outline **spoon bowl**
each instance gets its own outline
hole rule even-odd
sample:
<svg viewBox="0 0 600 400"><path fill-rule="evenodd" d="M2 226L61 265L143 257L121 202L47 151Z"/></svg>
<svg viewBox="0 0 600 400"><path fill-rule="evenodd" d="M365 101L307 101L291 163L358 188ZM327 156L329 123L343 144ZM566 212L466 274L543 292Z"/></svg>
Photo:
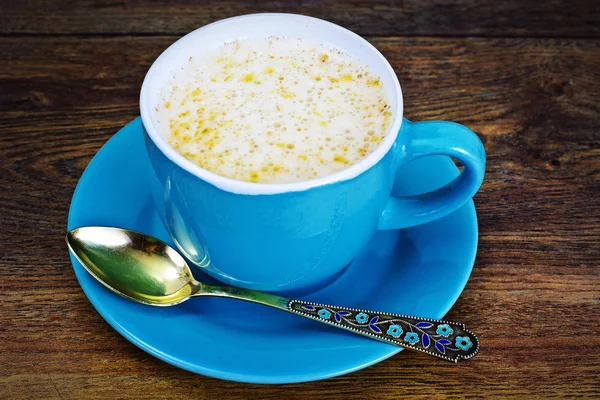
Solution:
<svg viewBox="0 0 600 400"><path fill-rule="evenodd" d="M66 241L70 249L86 270L107 288L118 294L135 301L155 306L170 306L178 304L189 299L191 295L200 289L201 284L195 280L186 262L178 252L162 241L133 231L108 227L85 227L74 229L67 233Z"/></svg>
<svg viewBox="0 0 600 400"><path fill-rule="evenodd" d="M455 362L459 359L467 359L476 355L479 349L479 339L460 323L335 306L285 298L272 294L234 287L209 285L198 281L194 278L185 259L175 250L165 243L153 237L121 228L96 226L76 228L68 232L66 238L67 245L78 260L92 276L110 290L130 300L153 306L170 306L182 303L194 296L214 296L234 298L266 305L374 339Z"/></svg>

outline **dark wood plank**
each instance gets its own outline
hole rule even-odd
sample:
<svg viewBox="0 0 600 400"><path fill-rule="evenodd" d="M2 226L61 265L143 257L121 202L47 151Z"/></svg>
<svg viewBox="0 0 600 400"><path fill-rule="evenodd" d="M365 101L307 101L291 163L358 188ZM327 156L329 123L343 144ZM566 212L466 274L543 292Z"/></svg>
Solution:
<svg viewBox="0 0 600 400"><path fill-rule="evenodd" d="M600 42L596 40L435 38L371 38L396 68L403 87L408 119L446 119L464 123L479 133L489 154L486 181L475 199L480 223L480 246L476 265L467 288L447 318L463 321L481 334L483 349L478 358L455 366L406 352L360 372L322 382L281 386L245 385L198 376L168 365L142 352L113 331L91 307L74 278L63 239L70 199L77 180L96 151L119 128L138 114L138 95L143 76L153 59L172 41L173 37L80 38L0 37L0 316L0 399L94 399L117 398L172 399L188 398L393 399L406 397L599 398L600 327L600 107L596 98L600 90Z"/></svg>
<svg viewBox="0 0 600 400"><path fill-rule="evenodd" d="M542 2L510 0L500 2L468 0L407 0L403 1L375 0L332 1L310 0L295 2L271 1L209 1L183 0L150 3L142 0L107 2L92 0L74 1L66 0L53 1L35 0L23 2L4 0L0 17L0 33L13 35L26 34L161 34L182 35L205 24L228 17L257 12L283 12L304 14L330 20L363 35L376 36L411 35L444 36L452 35L505 36L600 37L600 8L595 0L557 0Z"/></svg>

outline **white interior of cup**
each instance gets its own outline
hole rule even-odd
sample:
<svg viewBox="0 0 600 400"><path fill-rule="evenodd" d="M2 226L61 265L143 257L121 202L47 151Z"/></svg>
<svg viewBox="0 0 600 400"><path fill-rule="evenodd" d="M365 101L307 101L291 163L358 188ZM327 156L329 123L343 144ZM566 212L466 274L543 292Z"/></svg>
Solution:
<svg viewBox="0 0 600 400"><path fill-rule="evenodd" d="M148 71L142 86L140 98L140 106L143 123L150 137L157 146L169 159L196 176L224 190L242 194L272 194L305 190L322 185L353 178L370 168L386 154L394 143L402 122L403 106L401 90L397 77L390 65L377 49L364 39L350 31L337 25L315 18L291 14L253 14L227 19L207 25L188 34L177 41L161 54ZM291 37L298 37L314 43L322 43L334 47L367 64L374 73L379 75L385 89L391 107L392 115L389 131L379 146L364 159L350 167L330 175L307 181L282 184L263 184L239 181L224 177L203 169L176 152L160 134L156 120L155 108L159 105L161 92L164 86L191 56L197 57L227 43L237 40L262 39L270 36Z"/></svg>

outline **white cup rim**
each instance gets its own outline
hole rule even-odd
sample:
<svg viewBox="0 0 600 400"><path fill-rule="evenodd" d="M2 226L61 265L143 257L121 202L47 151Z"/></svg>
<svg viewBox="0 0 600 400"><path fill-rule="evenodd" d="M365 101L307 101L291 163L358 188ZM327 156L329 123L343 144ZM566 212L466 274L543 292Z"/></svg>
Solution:
<svg viewBox="0 0 600 400"><path fill-rule="evenodd" d="M238 194L258 195L277 194L302 191L342 181L353 179L368 170L376 164L387 154L394 144L401 127L403 114L403 102L400 84L396 75L390 64L377 49L362 37L347 29L327 21L302 15L282 13L260 13L244 15L225 19L201 27L187 34L169 46L154 62L145 76L140 93L140 108L143 125L149 137L162 153L173 162L185 170L203 180L223 190ZM392 82L397 104L393 114L389 129L384 139L375 150L358 162L349 167L332 174L310 180L290 183L273 184L257 183L236 180L222 176L207 170L188 160L171 147L168 143L159 133L152 115L152 108L148 97L153 94L149 89L150 83L159 68L163 68L169 58L170 53L193 37L200 37L205 30L216 25L244 19L265 18L299 18L326 25L333 29L339 30L353 39L361 42L382 63Z"/></svg>

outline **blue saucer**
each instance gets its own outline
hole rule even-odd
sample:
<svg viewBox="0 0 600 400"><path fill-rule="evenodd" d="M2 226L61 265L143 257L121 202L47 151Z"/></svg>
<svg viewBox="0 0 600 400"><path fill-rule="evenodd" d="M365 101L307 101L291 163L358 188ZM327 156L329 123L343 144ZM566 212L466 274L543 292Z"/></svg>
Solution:
<svg viewBox="0 0 600 400"><path fill-rule="evenodd" d="M323 379L352 372L383 360L399 352L397 347L361 337L283 312L255 304L224 298L196 298L176 307L158 308L133 303L110 292L94 280L75 259L70 257L77 277L90 301L106 321L126 338L145 351L167 362L190 371L227 380L257 383L290 383ZM455 302L466 284L472 269L477 247L477 221L474 205L472 200L455 213L434 222L405 230L378 232L369 244L341 275L326 287L308 295L304 299L323 303L435 318L442 318ZM88 165L74 193L69 214L68 229L89 225L119 226L150 234L173 245L154 208L145 177L150 168L143 141L141 122L138 117L107 142ZM440 187L457 175L458 171L449 158L440 156L422 159L408 165L400 172L402 191L396 189L397 194L417 194ZM197 270L192 269L197 278L209 281L207 277Z"/></svg>

